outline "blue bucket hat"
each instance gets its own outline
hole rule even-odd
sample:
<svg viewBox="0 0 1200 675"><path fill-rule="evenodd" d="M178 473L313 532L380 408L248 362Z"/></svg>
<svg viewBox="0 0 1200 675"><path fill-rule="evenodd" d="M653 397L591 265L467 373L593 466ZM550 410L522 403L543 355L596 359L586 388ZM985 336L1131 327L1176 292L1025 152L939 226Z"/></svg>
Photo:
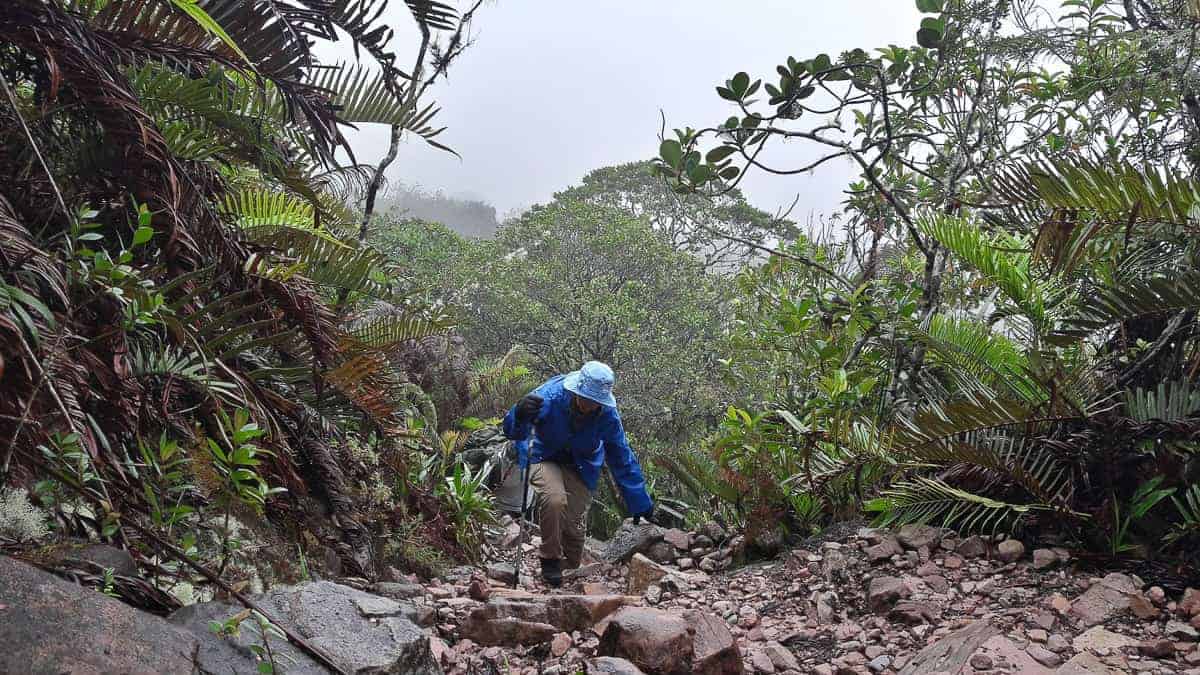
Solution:
<svg viewBox="0 0 1200 675"><path fill-rule="evenodd" d="M579 370L569 373L565 378L563 384L564 388L571 392L589 399L605 406L615 408L617 404L612 392L614 381L614 374L611 368L605 364L597 361L588 361Z"/></svg>

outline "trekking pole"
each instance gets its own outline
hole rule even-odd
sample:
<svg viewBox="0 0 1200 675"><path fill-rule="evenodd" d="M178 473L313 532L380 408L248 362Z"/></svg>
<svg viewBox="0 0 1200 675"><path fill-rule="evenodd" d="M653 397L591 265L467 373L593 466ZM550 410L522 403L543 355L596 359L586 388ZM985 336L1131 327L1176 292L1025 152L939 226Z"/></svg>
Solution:
<svg viewBox="0 0 1200 675"><path fill-rule="evenodd" d="M522 469L522 504L521 511L519 515L519 532L514 563L514 575L513 588L517 589L519 582L525 535L525 525L526 511L528 507L529 477L530 469L527 458L525 465Z"/></svg>

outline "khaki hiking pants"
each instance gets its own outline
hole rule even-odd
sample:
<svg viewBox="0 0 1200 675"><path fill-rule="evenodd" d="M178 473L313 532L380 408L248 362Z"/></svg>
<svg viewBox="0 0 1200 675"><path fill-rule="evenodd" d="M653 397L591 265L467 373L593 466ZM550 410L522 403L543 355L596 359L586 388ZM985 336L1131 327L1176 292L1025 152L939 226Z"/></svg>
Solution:
<svg viewBox="0 0 1200 675"><path fill-rule="evenodd" d="M574 569L580 566L585 541L586 514L593 496L574 468L550 462L532 464L530 481L538 496L539 504L539 524L542 540L540 557L544 559L565 559L563 569Z"/></svg>

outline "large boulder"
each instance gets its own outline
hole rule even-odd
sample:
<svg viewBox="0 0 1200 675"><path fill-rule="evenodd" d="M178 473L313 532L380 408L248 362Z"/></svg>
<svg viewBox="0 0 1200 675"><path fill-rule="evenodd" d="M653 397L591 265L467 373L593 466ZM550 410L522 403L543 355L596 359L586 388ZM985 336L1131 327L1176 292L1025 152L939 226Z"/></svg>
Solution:
<svg viewBox="0 0 1200 675"><path fill-rule="evenodd" d="M406 617L413 606L330 582L322 581L275 589L252 598L276 622L294 631L344 669L353 673L380 673L422 675L443 672L432 656L429 637ZM240 611L239 607L211 602L189 606L175 612L169 620L199 636L209 635L209 621L223 621ZM326 673L326 669L292 645L280 641L271 647L287 658L287 673L311 674ZM202 669L213 672L230 672L220 654L211 652L206 646L197 656ZM258 641L255 631L243 631L229 642L244 654L249 654L250 646Z"/></svg>
<svg viewBox="0 0 1200 675"><path fill-rule="evenodd" d="M600 553L601 558L610 563L626 562L636 553L647 553L655 543L663 540L664 534L663 529L653 524L644 522L636 525L629 521L625 521L618 529L604 546Z"/></svg>
<svg viewBox="0 0 1200 675"><path fill-rule="evenodd" d="M142 612L98 592L72 583L24 563L0 556L0 645L0 673L191 673L199 669L194 657L202 642L198 637L156 616ZM232 672L254 672L255 663L241 658L230 646L217 642L210 647L240 666Z"/></svg>
<svg viewBox="0 0 1200 675"><path fill-rule="evenodd" d="M717 616L691 610L683 613L683 618L693 629L693 651L692 672L701 675L741 675L744 670L740 651L725 621Z"/></svg>
<svg viewBox="0 0 1200 675"><path fill-rule="evenodd" d="M666 611L636 607L624 607L611 616L604 632L601 637L597 653L602 656L612 656L626 659L650 675L683 675L691 672L694 653L693 636L687 621L680 616Z"/></svg>

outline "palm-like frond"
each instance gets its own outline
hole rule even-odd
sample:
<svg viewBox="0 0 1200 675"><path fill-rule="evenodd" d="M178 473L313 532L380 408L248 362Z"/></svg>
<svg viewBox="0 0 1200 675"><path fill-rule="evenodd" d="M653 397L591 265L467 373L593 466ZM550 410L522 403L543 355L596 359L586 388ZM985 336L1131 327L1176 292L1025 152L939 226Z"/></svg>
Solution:
<svg viewBox="0 0 1200 675"><path fill-rule="evenodd" d="M1200 408L1200 393L1189 380L1174 380L1172 381L1160 381L1155 389L1138 389L1125 392L1125 409L1128 416L1139 422L1149 422L1153 421L1170 422L1191 418Z"/></svg>
<svg viewBox="0 0 1200 675"><path fill-rule="evenodd" d="M227 194L220 204L222 212L230 216L242 227L250 231L251 240L257 236L270 236L265 233L277 233L279 227L289 227L304 231L314 231L314 208L306 199L260 187Z"/></svg>
<svg viewBox="0 0 1200 675"><path fill-rule="evenodd" d="M1046 397L1037 382L1028 376L1029 360L1017 343L996 331L987 324L964 317L954 317L940 314L933 317L928 331L917 330L917 336L930 347L930 363L944 366L945 375L955 380L957 389L979 395L990 393L1013 397L1035 405Z"/></svg>
<svg viewBox="0 0 1200 675"><path fill-rule="evenodd" d="M387 350L402 343L444 333L453 325L447 320L432 319L422 316L399 314L378 316L353 324L349 330L349 335L358 348L367 348Z"/></svg>
<svg viewBox="0 0 1200 675"><path fill-rule="evenodd" d="M453 6L436 0L405 0L407 6L417 22L434 29L449 30L454 28L457 24L458 15Z"/></svg>
<svg viewBox="0 0 1200 675"><path fill-rule="evenodd" d="M1000 399L981 398L977 399L967 399L944 405L936 402L929 404L910 418L902 418L897 426L893 441L898 451L911 452L923 446L950 441L965 434L1006 428L1022 425L1064 421L1077 418L1073 416L1035 416L1027 403Z"/></svg>
<svg viewBox="0 0 1200 675"><path fill-rule="evenodd" d="M332 102L337 109L339 118L349 123L377 123L397 126L420 137L439 149L450 150L433 140L444 131L444 127L434 127L429 124L440 110L433 102L418 108L404 91L397 93L385 75L378 72L374 73L362 65L341 64L330 68L323 68L315 74L314 81L316 85L333 93Z"/></svg>
<svg viewBox="0 0 1200 675"><path fill-rule="evenodd" d="M963 531L994 531L1015 526L1016 522L1033 512L1049 508L1039 504L1015 504L994 499L957 488L941 480L919 476L909 480L898 482L883 490L880 497L869 504L867 509L880 513L879 523L884 524L937 522Z"/></svg>
<svg viewBox="0 0 1200 675"><path fill-rule="evenodd" d="M1143 316L1163 314L1185 310L1200 310L1200 272L1188 270L1175 273L1170 276L1126 281L1119 287L1103 287L1095 289L1083 298L1075 315L1066 320L1067 325L1057 332L1061 335L1068 338L1082 338L1095 331L1115 323Z"/></svg>
<svg viewBox="0 0 1200 675"><path fill-rule="evenodd" d="M1043 161L1013 168L999 176L992 185L1000 196L1015 204L1037 203L1048 209L1062 209L1093 214L1103 220L1127 225L1138 222L1163 222L1186 223L1194 216L1193 208L1200 195L1200 181L1178 175L1169 169L1138 168L1126 162L1099 161L1080 157L1067 160Z"/></svg>
<svg viewBox="0 0 1200 675"><path fill-rule="evenodd" d="M995 284L1013 305L1037 325L1045 324L1048 290L1047 285L1033 275L1030 263L1030 245L1028 241L1006 233L986 234L979 223L963 218L945 214L927 214L918 223L922 232L934 238L991 282Z"/></svg>

